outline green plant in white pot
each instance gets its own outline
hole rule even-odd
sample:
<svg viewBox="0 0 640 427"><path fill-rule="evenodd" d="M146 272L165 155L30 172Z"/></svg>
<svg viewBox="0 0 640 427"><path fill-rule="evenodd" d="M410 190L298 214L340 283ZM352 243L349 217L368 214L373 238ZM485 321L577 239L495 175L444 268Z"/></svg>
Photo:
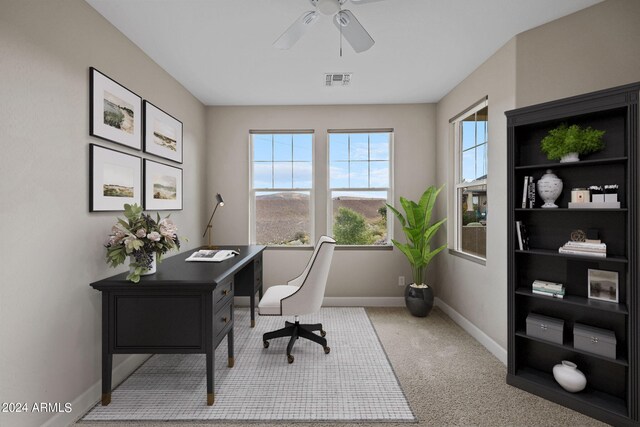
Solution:
<svg viewBox="0 0 640 427"><path fill-rule="evenodd" d="M605 131L593 129L591 127L583 128L577 125L568 126L564 123L559 126L550 130L546 136L541 140L541 149L547 156L551 160L559 160L563 163L579 161L579 155L587 154L599 151L604 148L604 144L602 140Z"/></svg>
<svg viewBox="0 0 640 427"><path fill-rule="evenodd" d="M431 244L434 237L447 218L435 222L431 221L432 214L438 194L444 187L429 186L425 191L417 203L400 196L400 202L405 212L405 216L392 206L387 204L398 219L407 238L407 243L401 243L396 240L392 239L392 243L407 257L412 269L413 282L405 287L405 301L408 309L414 316L423 317L428 315L433 306L433 290L424 281L425 272L432 259L446 247L445 245L432 249Z"/></svg>

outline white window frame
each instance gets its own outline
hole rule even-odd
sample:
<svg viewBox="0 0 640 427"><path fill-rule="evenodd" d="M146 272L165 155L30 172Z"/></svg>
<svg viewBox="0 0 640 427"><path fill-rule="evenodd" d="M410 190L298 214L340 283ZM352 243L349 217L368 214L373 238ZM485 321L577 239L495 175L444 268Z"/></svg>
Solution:
<svg viewBox="0 0 640 427"><path fill-rule="evenodd" d="M462 246L462 238L461 234L462 226L462 220L459 191L470 187L474 187L484 185L486 189L488 183L489 143L489 121L487 118L487 132L486 151L487 161L486 165L487 171L487 178L468 182L462 182L462 152L462 141L460 133L461 123L466 117L479 111L488 106L488 97L485 97L450 120L451 131L453 136L452 141L454 148L453 152L454 174L452 187L453 191L452 200L453 200L452 213L449 223L455 225L453 232L448 234L453 238L449 243L449 248L451 253L458 254L468 259L484 264L486 261L486 256L484 257L463 251ZM452 215L454 216L453 221L450 220Z"/></svg>
<svg viewBox="0 0 640 427"><path fill-rule="evenodd" d="M333 201L332 196L333 192L364 192L387 191L387 203L393 205L394 197L394 129L377 129L355 130L347 130L331 129L327 131L327 159L326 163L327 171L327 180L326 184L327 192L326 196L327 200L327 234L333 237ZM331 134L354 134L356 133L366 134L377 133L389 133L389 187L362 188L358 187L352 188L331 188L331 144L330 142ZM387 243L383 245L336 245L342 248L392 248L393 228L395 217L391 211L387 209Z"/></svg>
<svg viewBox="0 0 640 427"><path fill-rule="evenodd" d="M315 157L314 153L315 149L315 134L314 130L250 130L249 135L249 208L249 240L250 244L256 244L257 233L256 230L256 192L309 192L309 243L304 245L268 245L269 247L278 248L289 248L312 247L315 243ZM311 134L312 138L311 161L312 172L311 173L311 188L254 188L253 176L254 162L253 134L271 135L278 135Z"/></svg>

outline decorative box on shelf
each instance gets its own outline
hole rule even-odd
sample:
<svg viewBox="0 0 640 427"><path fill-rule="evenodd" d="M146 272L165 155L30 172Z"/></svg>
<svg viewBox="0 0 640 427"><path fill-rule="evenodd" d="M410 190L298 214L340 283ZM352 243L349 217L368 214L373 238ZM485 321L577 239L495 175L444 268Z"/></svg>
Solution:
<svg viewBox="0 0 640 427"><path fill-rule="evenodd" d="M559 344L563 344L563 339L564 321L560 319L555 318L534 313L529 313L526 319L526 335Z"/></svg>
<svg viewBox="0 0 640 427"><path fill-rule="evenodd" d="M573 330L574 338L574 348L591 353L614 359L616 358L616 341L615 332L608 330L594 327L578 323L576 323Z"/></svg>
<svg viewBox="0 0 640 427"><path fill-rule="evenodd" d="M620 202L616 201L617 202L576 202L578 203L572 202L568 202L568 208L571 209L620 209Z"/></svg>

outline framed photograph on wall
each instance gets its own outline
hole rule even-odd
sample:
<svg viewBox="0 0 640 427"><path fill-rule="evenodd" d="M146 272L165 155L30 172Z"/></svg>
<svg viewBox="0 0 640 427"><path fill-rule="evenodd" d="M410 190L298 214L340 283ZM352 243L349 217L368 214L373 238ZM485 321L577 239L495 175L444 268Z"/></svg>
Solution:
<svg viewBox="0 0 640 427"><path fill-rule="evenodd" d="M183 196L182 192L183 186L183 180L182 169L145 159L144 162L144 198L145 202L144 207L147 210L182 210L182 204Z"/></svg>
<svg viewBox="0 0 640 427"><path fill-rule="evenodd" d="M180 163L182 163L183 151L183 123L146 100L144 102L144 151L151 154Z"/></svg>
<svg viewBox="0 0 640 427"><path fill-rule="evenodd" d="M141 158L97 145L90 143L90 212L107 211L124 211L124 204L132 204L136 203L141 205L142 201Z"/></svg>
<svg viewBox="0 0 640 427"><path fill-rule="evenodd" d="M617 303L619 302L619 289L618 272L592 269L588 269L588 298L593 299Z"/></svg>
<svg viewBox="0 0 640 427"><path fill-rule="evenodd" d="M95 69L91 66L90 71L90 135L109 141L124 145L139 150L141 149L142 131L142 100L139 96Z"/></svg>

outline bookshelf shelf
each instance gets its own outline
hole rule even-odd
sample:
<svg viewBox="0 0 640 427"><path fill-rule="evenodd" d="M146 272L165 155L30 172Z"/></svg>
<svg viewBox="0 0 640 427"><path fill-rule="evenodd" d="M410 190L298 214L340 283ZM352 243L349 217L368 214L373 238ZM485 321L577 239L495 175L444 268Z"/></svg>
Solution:
<svg viewBox="0 0 640 427"><path fill-rule="evenodd" d="M539 294L535 294L529 289L522 287L518 287L515 294L533 298L537 298L554 303L573 305L590 309L599 310L624 315L629 314L628 309L625 304L607 302L605 301L600 301L572 295L565 295L564 298L555 298Z"/></svg>
<svg viewBox="0 0 640 427"><path fill-rule="evenodd" d="M625 400L600 392L589 387L579 393L570 393L562 389L555 381L552 375L546 372L531 368L522 368L514 375L509 374L507 380L509 384L517 386L523 389L546 398L552 400L559 396L568 403L565 405L581 412L581 408L585 406L592 408L602 413L603 418L617 420L620 417L626 417L628 409ZM614 415L610 418L607 418L609 414Z"/></svg>
<svg viewBox="0 0 640 427"><path fill-rule="evenodd" d="M588 356L606 361L623 366L628 366L628 361L624 357L619 354L617 358L615 359L610 358L587 352L573 347L573 340L571 339L565 340L564 344L559 344L548 341L527 335L524 330L520 330L516 332L516 336L526 339L534 341L554 347Z"/></svg>
<svg viewBox="0 0 640 427"><path fill-rule="evenodd" d="M637 210L640 184L638 169L638 131L640 83L610 89L519 109L507 112L508 166L508 383L515 386L613 425L640 425L640 291L638 271L638 237L640 224ZM540 141L552 129L563 123L579 125L605 131L603 150L572 163L550 162L540 150ZM616 338L616 360L573 348L573 329L576 322L615 332ZM550 168L563 181L563 191L555 202L559 209L522 208L523 200L529 205L530 193L524 185L531 176L535 183ZM572 188L618 184L618 199L622 208L568 209ZM595 230L607 248L607 257L559 253L558 248L566 244L574 230ZM557 344L526 335L524 328L527 316L534 313L564 320L563 344ZM587 297L589 269L617 272L617 303L595 300ZM579 393L568 393L557 384L552 375L552 367L564 360L574 361L587 377L587 388ZM533 281L540 278L552 282L565 284L565 298L557 298L533 293L530 286ZM517 229L527 231L528 250L520 250ZM540 206L541 200L536 196L532 206Z"/></svg>
<svg viewBox="0 0 640 427"><path fill-rule="evenodd" d="M606 165L625 162L629 159L625 156L621 157L607 158L602 159L586 160L582 160L578 162L566 163L560 163L558 162L538 164L515 166L515 171L528 171L542 169L560 169L567 168Z"/></svg>
<svg viewBox="0 0 640 427"><path fill-rule="evenodd" d="M570 212L605 212L620 213L624 213L628 212L628 208L606 208L602 209L580 208L557 208L553 209L531 208L516 208L515 211L518 212L522 212L549 213L554 212L556 213L561 212L565 213Z"/></svg>
<svg viewBox="0 0 640 427"><path fill-rule="evenodd" d="M568 254L564 253L560 253L556 250L540 249L530 249L528 250L515 250L515 253L522 254L544 256L559 257L563 258L593 261L600 262L628 263L627 258L619 256L607 255L607 257L599 257L579 255Z"/></svg>

